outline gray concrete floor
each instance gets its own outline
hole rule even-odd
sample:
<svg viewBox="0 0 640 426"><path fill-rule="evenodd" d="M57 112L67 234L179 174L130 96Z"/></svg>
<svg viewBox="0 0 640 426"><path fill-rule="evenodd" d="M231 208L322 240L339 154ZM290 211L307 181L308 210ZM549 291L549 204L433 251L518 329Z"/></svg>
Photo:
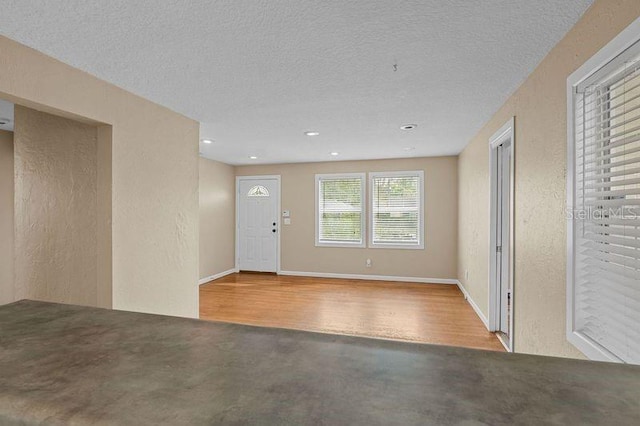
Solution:
<svg viewBox="0 0 640 426"><path fill-rule="evenodd" d="M422 424L449 425L575 424L640 425L640 367L426 345L209 322L29 301L23 301L0 307L0 424L80 424L166 425L255 424L400 425Z"/></svg>

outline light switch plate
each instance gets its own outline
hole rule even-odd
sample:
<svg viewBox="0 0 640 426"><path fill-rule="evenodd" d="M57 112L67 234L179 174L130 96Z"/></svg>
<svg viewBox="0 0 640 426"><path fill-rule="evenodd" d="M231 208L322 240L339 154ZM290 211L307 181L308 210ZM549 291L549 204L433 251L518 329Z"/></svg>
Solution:
<svg viewBox="0 0 640 426"><path fill-rule="evenodd" d="M290 217L290 211L288 210L284 210L282 214L283 217L286 218Z"/></svg>
<svg viewBox="0 0 640 426"><path fill-rule="evenodd" d="M289 218L285 218L284 221L284 225L290 225L291 223L291 219Z"/></svg>

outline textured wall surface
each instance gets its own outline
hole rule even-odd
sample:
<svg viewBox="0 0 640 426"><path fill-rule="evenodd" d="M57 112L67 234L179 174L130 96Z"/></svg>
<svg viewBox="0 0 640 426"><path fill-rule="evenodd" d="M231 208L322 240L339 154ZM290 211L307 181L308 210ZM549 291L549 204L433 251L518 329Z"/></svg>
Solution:
<svg viewBox="0 0 640 426"><path fill-rule="evenodd" d="M549 54L532 74L472 140L459 157L460 202L459 215L459 253L458 276L477 304L487 313L489 226L489 159L488 140L510 117L515 116L515 282L514 286L515 298L515 350L521 352L570 357L583 357L566 339L566 223L565 216L566 194L566 78L640 15L640 2L636 0L598 0L567 35ZM469 270L469 280L464 279L465 270Z"/></svg>
<svg viewBox="0 0 640 426"><path fill-rule="evenodd" d="M235 268L235 170L233 166L200 157L199 164L199 200L200 210L199 247L199 259L200 279Z"/></svg>
<svg viewBox="0 0 640 426"><path fill-rule="evenodd" d="M97 235L97 287L97 307L113 308L113 256L112 243L113 239L112 214L112 151L113 129L108 125L98 125L97 130Z"/></svg>
<svg viewBox="0 0 640 426"><path fill-rule="evenodd" d="M13 142L13 133L11 132L0 130L0 305L14 301L13 279L14 209L14 165Z"/></svg>
<svg viewBox="0 0 640 426"><path fill-rule="evenodd" d="M4 37L0 37L0 96L15 103L62 115L111 125L113 129L112 150L112 249L113 307L119 309L194 317L198 316L198 123L62 63Z"/></svg>
<svg viewBox="0 0 640 426"><path fill-rule="evenodd" d="M15 105L14 149L15 167L15 281L14 286L16 299L31 299L93 306L97 306L97 127L82 123Z"/></svg>
<svg viewBox="0 0 640 426"><path fill-rule="evenodd" d="M292 224L281 226L281 268L288 271L321 272L382 275L448 279L456 277L457 239L457 157L432 157L411 159L295 164L236 167L236 175L259 175L274 174L282 176L282 210L290 210ZM408 170L424 170L425 188L425 250L315 247L315 173L371 172L378 171L404 171ZM372 259L373 265L370 269L364 265L367 258Z"/></svg>

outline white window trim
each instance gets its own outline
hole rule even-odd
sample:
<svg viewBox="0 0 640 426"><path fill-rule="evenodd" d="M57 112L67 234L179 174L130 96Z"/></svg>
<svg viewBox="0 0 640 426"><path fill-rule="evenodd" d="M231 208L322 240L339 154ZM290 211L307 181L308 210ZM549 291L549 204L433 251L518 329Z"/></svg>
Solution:
<svg viewBox="0 0 640 426"><path fill-rule="evenodd" d="M567 78L567 92L567 212L573 212L575 204L575 183L574 179L575 171L574 127L575 117L573 98L578 86L624 52L627 49L640 40L640 18L638 18L610 42ZM574 323L574 273L575 269L574 250L574 225L570 218L567 222L567 256L566 331L568 341L589 358L593 360L616 362L622 361L606 349L581 333L575 330Z"/></svg>
<svg viewBox="0 0 640 426"><path fill-rule="evenodd" d="M425 213L424 209L425 201L424 174L424 170L417 170L415 171L401 171L369 172L369 207L368 228L369 230L368 247L376 249L396 249L423 250L425 247L425 242L424 221ZM374 178L379 177L405 177L408 176L413 177L418 176L420 200L419 225L418 235L419 237L419 244L412 245L408 244L375 244L373 241L373 216L374 212L373 205L373 191L374 187L373 182Z"/></svg>
<svg viewBox="0 0 640 426"><path fill-rule="evenodd" d="M321 247L348 248L366 248L366 242L366 173L337 173L333 174L315 174L315 247ZM326 243L319 240L320 233L319 229L320 225L319 220L319 197L320 181L323 179L340 179L343 178L359 178L361 181L361 242L357 243L349 242L336 242Z"/></svg>

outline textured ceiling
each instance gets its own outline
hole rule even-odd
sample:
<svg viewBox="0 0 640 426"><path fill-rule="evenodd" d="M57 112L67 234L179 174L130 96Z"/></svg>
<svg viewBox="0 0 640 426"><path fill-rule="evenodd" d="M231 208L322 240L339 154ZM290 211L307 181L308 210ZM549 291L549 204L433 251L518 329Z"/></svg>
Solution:
<svg viewBox="0 0 640 426"><path fill-rule="evenodd" d="M0 33L126 89L205 123L200 137L215 139L212 145L201 145L202 155L234 164L338 160L457 154L586 10L593 0L409 0L401 1L379 0L239 0L217 1L169 0L147 1L115 0L3 0L0 18ZM408 123L419 124L415 131L403 132L398 126ZM306 130L319 130L320 137L303 136Z"/></svg>

